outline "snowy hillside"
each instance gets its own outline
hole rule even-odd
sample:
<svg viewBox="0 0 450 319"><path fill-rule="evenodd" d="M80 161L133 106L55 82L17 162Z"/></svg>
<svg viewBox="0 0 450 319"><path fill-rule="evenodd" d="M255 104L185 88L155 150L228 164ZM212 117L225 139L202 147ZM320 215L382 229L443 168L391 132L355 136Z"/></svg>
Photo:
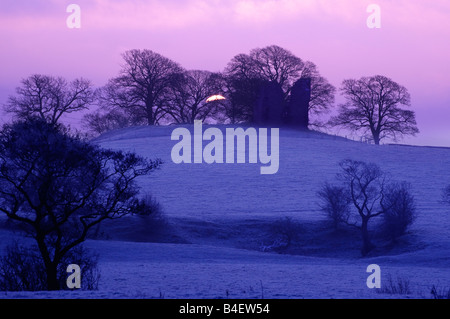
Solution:
<svg viewBox="0 0 450 319"><path fill-rule="evenodd" d="M260 175L260 164L174 164L171 159L171 149L177 142L170 139L174 126L162 127L136 127L107 133L93 141L103 147L134 152L149 159L160 158L164 162L159 170L138 180L144 194L150 194L160 203L166 218L166 229L152 234L148 223L138 217L130 217L104 226L105 238L87 241L87 246L99 253L102 276L99 291L19 293L0 293L1 298L221 298L430 298L431 285L450 289L450 208L441 202L442 189L450 183L450 149L388 145L378 146L365 144L323 134L285 129L280 130L279 172L273 175ZM408 234L393 248L382 246L367 258L361 258L359 235L348 230L345 238L334 238L327 230L324 216L318 209L317 191L324 182L333 180L339 169L338 162L347 158L377 163L393 180L410 182L417 203L418 217ZM287 216L299 233L292 249L283 254L261 251L273 225ZM378 293L366 287L366 269L371 263L381 266L382 280L401 278L410 281L410 293L399 295ZM4 229L0 229L1 242L6 244L11 234Z"/></svg>

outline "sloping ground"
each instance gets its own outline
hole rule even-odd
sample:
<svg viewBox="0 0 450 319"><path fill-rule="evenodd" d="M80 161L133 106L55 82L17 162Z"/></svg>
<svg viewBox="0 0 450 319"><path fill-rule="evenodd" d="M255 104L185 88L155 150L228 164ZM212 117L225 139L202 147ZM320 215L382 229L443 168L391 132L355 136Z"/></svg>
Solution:
<svg viewBox="0 0 450 319"><path fill-rule="evenodd" d="M174 127L138 127L107 133L94 141L104 147L132 151L149 158L161 158L164 162L161 169L139 180L143 192L150 194L161 203L168 224L167 231L155 234L152 230L154 225L136 217L127 218L103 228L106 235L102 240L88 240L87 245L100 254L101 281L99 291L16 293L0 294L4 298L262 298L430 298L431 285L450 288L450 208L441 202L441 191L450 181L450 149L386 145L378 146L364 144L322 134L281 129L280 140L280 168L276 175L260 175L260 164L174 164L169 155L176 142L169 139ZM325 181L332 181L339 170L338 163L345 158L376 162L395 180L411 182L418 207L418 217L410 232L396 248L379 251L368 258L360 258L358 234L350 233L339 239L329 234L322 215L318 210L316 192ZM257 251L269 236L272 224L285 217L290 218L300 231L291 251L284 254ZM410 293L398 295L378 293L366 287L366 267L373 262L381 266L383 283L390 277L410 281ZM2 243L10 237L7 232L1 230Z"/></svg>
<svg viewBox="0 0 450 319"><path fill-rule="evenodd" d="M160 202L166 215L171 218L191 218L206 221L213 221L218 219L237 218L247 219L267 217L283 217L288 216L309 221L323 219L318 209L316 192L325 181L332 181L339 171L338 162L348 158L377 163L393 180L410 182L418 207L419 216L413 229L421 232L428 242L447 242L449 235L448 230L450 225L449 208L441 201L442 189L450 183L450 148L411 147L390 145L382 146L368 145L318 133L313 133L282 129L280 133L280 167L278 173L273 175L260 175L260 164L174 164L170 156L171 150L177 141L171 141L170 135L175 126L167 127L142 127L112 132L95 141L104 147L132 151L149 158L161 158L164 162L161 169L141 179L142 192L151 194Z"/></svg>

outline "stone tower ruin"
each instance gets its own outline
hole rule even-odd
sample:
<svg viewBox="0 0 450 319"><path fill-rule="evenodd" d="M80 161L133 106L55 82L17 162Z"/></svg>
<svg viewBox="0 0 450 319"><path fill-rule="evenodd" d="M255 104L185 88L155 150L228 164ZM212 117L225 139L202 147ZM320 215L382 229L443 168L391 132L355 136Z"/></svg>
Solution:
<svg viewBox="0 0 450 319"><path fill-rule="evenodd" d="M309 120L309 106L311 95L311 78L302 78L295 82L291 90L290 102L289 103L288 116L287 120L289 125L306 129L308 128Z"/></svg>
<svg viewBox="0 0 450 319"><path fill-rule="evenodd" d="M285 125L304 129L308 129L309 119L309 106L311 95L311 78L302 78L295 82L291 90L290 98L288 103L285 102L285 95L281 87L276 81L266 82L261 86L253 111L253 122L258 125L281 126Z"/></svg>

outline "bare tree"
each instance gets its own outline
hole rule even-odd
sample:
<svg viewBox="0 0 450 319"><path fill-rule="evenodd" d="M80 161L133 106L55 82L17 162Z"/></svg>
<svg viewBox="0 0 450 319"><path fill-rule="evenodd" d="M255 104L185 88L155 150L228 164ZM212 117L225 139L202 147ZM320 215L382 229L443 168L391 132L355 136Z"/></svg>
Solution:
<svg viewBox="0 0 450 319"><path fill-rule="evenodd" d="M310 125L317 126L324 126L323 122L319 120L319 116L330 111L334 104L335 98L336 88L329 83L327 79L320 75L316 65L309 61L304 62L304 67L301 74L301 78L311 78L311 91L310 100L308 108L310 117L315 119L309 123Z"/></svg>
<svg viewBox="0 0 450 319"><path fill-rule="evenodd" d="M410 191L411 186L405 182L397 183L389 182L386 174L376 164L347 159L339 163L341 170L336 177L342 184L336 186L326 183L318 193L321 203L320 207L334 223L335 229L339 223L344 223L360 230L363 244L361 252L364 257L375 247L372 243L369 228L369 222L374 218L381 215L383 219L383 223L376 225L388 236L393 240L404 234L406 230L413 222L416 216L415 200Z"/></svg>
<svg viewBox="0 0 450 319"><path fill-rule="evenodd" d="M117 107L126 109L142 119L145 119L148 125L157 125L164 115L168 100L169 89L184 71L179 64L161 55L150 50L130 50L123 53L124 64L118 77L111 79L108 83L101 91L100 99L101 105L111 108Z"/></svg>
<svg viewBox="0 0 450 319"><path fill-rule="evenodd" d="M311 100L309 106L310 113L317 115L328 111L333 106L335 93L336 89L319 73L315 64L308 61L304 61L289 51L276 45L251 50L250 55L242 54L236 55L228 64L225 70L225 74L231 79L233 84L231 93L233 93L243 101L242 106L252 109L253 105L248 106L248 104L254 104L259 91L261 83L265 81L269 82L274 81L280 84L285 94L286 99L288 99L293 84L300 78L311 78Z"/></svg>
<svg viewBox="0 0 450 319"><path fill-rule="evenodd" d="M67 130L59 125L51 125L40 120L32 120L5 126L0 133L0 213L21 224L26 232L35 239L46 273L48 290L59 290L58 266L67 254L84 241L92 228L107 219L116 219L145 209L141 200L137 198L138 190L135 180L140 176L148 174L159 166L160 161L150 161L139 157L132 153L125 153L118 151L104 150L70 135Z"/></svg>
<svg viewBox="0 0 450 319"><path fill-rule="evenodd" d="M243 122L249 122L252 120L254 104L256 103L263 79L255 78L249 78L241 74L226 73L225 76L225 91L224 95L227 99L223 105L222 109L225 117L232 124Z"/></svg>
<svg viewBox="0 0 450 319"><path fill-rule="evenodd" d="M330 124L334 126L341 126L349 129L353 131L361 131L366 134L370 134L375 144L379 144L382 139L387 138L393 138L394 140L403 135L416 135L419 131L416 125L415 114L413 111L403 109L399 106L410 106L410 96L406 88L398 84L385 76L378 75L370 77L364 77L358 80L350 79L344 80L341 89L342 94L346 99L346 103L340 106L339 114L330 120Z"/></svg>
<svg viewBox="0 0 450 319"><path fill-rule="evenodd" d="M341 172L338 176L346 188L351 199L351 202L356 209L360 222L354 222L349 219L346 223L350 225L358 228L361 232L363 242L362 255L365 255L371 251L374 246L371 242L368 225L370 220L384 213L385 212L383 204L385 193L385 177L382 171L376 164L350 160L345 160L340 163Z"/></svg>
<svg viewBox="0 0 450 319"><path fill-rule="evenodd" d="M239 54L234 57L231 60L227 65L224 73L229 76L234 76L235 78L246 79L254 79L256 78L263 79L263 76L261 76L257 69L255 60L249 55L245 54Z"/></svg>
<svg viewBox="0 0 450 319"><path fill-rule="evenodd" d="M289 93L290 89L295 81L300 78L305 65L303 61L289 51L278 46L274 45L263 48L252 49L249 56L252 62L250 65L254 68L254 72L261 78L270 82L274 81L278 83L286 94Z"/></svg>
<svg viewBox="0 0 450 319"><path fill-rule="evenodd" d="M220 74L199 70L190 70L180 75L179 80L174 83L170 88L171 92L169 98L170 102L164 111L171 116L177 123L194 123L194 120L200 120L204 121L209 117L213 117L218 110L218 103L207 103L207 98L213 95L221 94L223 90L223 79Z"/></svg>
<svg viewBox="0 0 450 319"><path fill-rule="evenodd" d="M21 81L21 86L16 89L17 96L10 96L5 108L8 113L12 113L15 119L22 119L30 117L38 117L52 124L59 122L60 118L64 114L80 111L88 108L89 104L93 102L94 98L94 93L91 83L87 80L80 78L69 83L63 77L56 77L45 75L35 74Z"/></svg>

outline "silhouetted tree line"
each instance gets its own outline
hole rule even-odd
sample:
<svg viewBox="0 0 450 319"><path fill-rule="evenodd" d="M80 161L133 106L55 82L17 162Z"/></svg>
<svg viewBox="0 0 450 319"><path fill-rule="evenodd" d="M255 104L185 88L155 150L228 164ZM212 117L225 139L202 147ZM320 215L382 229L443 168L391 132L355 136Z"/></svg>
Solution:
<svg viewBox="0 0 450 319"><path fill-rule="evenodd" d="M335 102L336 88L323 77L314 63L303 60L284 48L273 45L251 50L249 54L239 54L232 58L221 73L201 70L187 70L170 59L150 50L128 50L122 56L124 62L118 75L107 82L103 87L95 89L88 80L78 79L68 83L64 78L42 75L33 75L23 80L15 96L10 97L5 109L17 118L36 116L52 123L58 122L63 114L75 112L97 106L97 110L85 115L83 124L93 134L100 134L108 130L137 125L155 125L175 123L192 123L196 120L233 124L252 121L254 107L263 85L268 82L276 82L282 88L285 101L289 102L291 89L294 83L301 78L311 79L311 95L308 109L311 127L342 127L362 134L378 145L383 138L395 138L418 133L414 112L401 107L410 107L410 97L407 89L383 75L344 80L340 90L346 102L338 107L338 114L326 122L322 116L330 112ZM206 101L212 95L222 95L225 99Z"/></svg>
<svg viewBox="0 0 450 319"><path fill-rule="evenodd" d="M339 163L341 170L337 175L335 183L325 183L317 194L321 201L320 207L332 223L335 232L340 224L345 224L356 228L361 232L362 244L361 252L364 257L375 248L371 236L369 225L378 216L382 217L382 223L375 226L393 243L404 234L414 221L417 214L415 199L411 191L411 185L406 182L394 182L389 180L387 176L377 164L347 159Z"/></svg>

